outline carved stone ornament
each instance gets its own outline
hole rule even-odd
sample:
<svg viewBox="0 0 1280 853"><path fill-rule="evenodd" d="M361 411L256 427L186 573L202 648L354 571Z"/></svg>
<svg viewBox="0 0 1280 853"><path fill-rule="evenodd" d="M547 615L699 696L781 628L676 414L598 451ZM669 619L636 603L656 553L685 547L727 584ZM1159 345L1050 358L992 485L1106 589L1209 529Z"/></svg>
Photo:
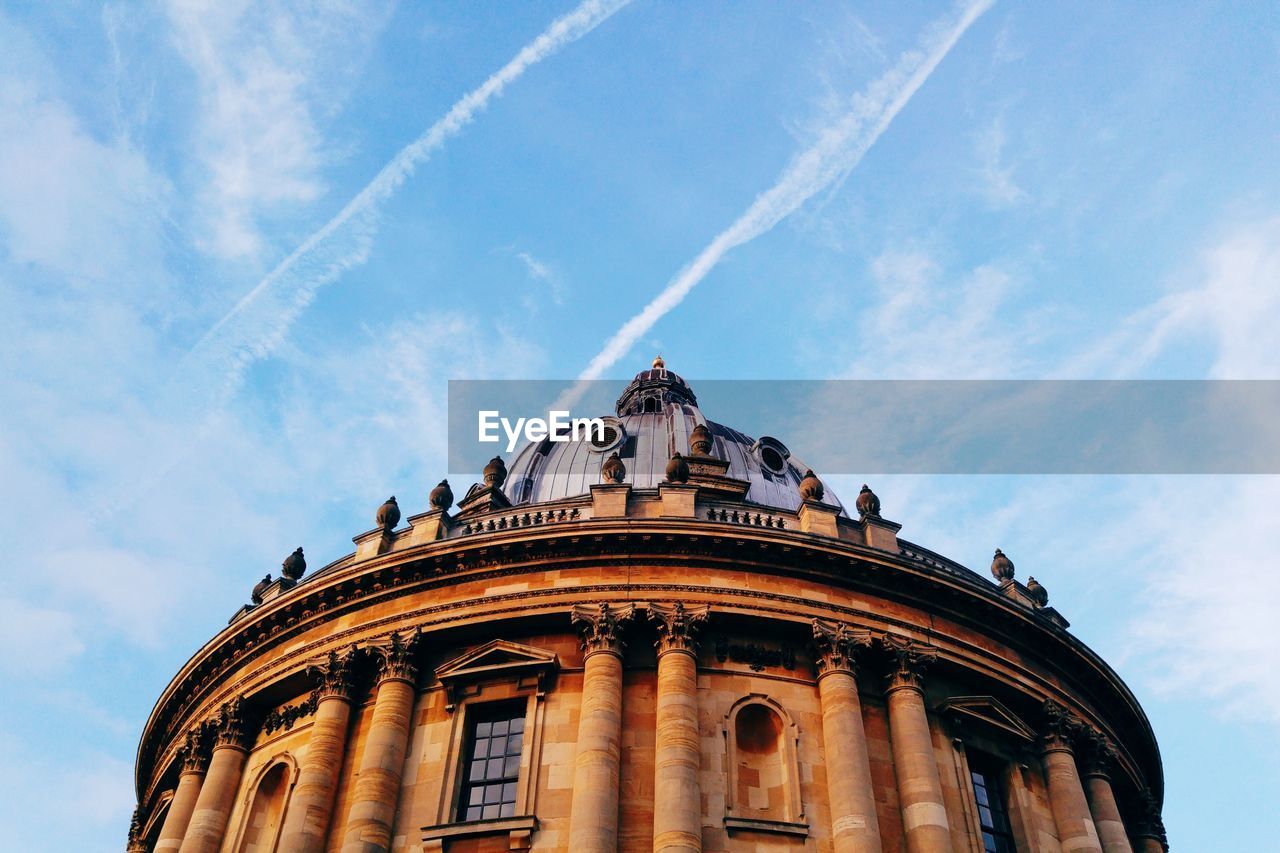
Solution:
<svg viewBox="0 0 1280 853"><path fill-rule="evenodd" d="M505 482L508 473L503 459L495 455L483 469L483 479L485 486L493 488L501 488Z"/></svg>
<svg viewBox="0 0 1280 853"><path fill-rule="evenodd" d="M318 699L335 698L350 699L354 688L355 664L358 650L353 646L341 653L332 650L323 662L308 667L307 672L313 677L318 678L319 682L316 692Z"/></svg>
<svg viewBox="0 0 1280 853"><path fill-rule="evenodd" d="M606 601L596 606L585 604L576 605L571 613L571 621L581 635L581 647L589 653L600 651L620 653L626 648L621 635L623 625L631 621L635 614L635 606L630 604L615 608Z"/></svg>
<svg viewBox="0 0 1280 853"><path fill-rule="evenodd" d="M422 641L422 634L420 629L405 637L396 632L392 633L385 644L374 645L369 649L375 657L377 669L377 681L398 680L414 683L417 676L417 651Z"/></svg>
<svg viewBox="0 0 1280 853"><path fill-rule="evenodd" d="M303 552L303 548L300 546L282 562L282 572L283 576L293 581L299 580L303 575L306 569L306 563Z"/></svg>
<svg viewBox="0 0 1280 853"><path fill-rule="evenodd" d="M1047 591L1043 585L1036 581L1035 577L1029 577L1026 587L1029 593L1038 608L1047 606L1049 598Z"/></svg>
<svg viewBox="0 0 1280 853"><path fill-rule="evenodd" d="M266 590L272 584L272 577L270 573L267 573L262 580L255 584L251 592L251 602L255 605L261 604L263 600L263 596Z"/></svg>
<svg viewBox="0 0 1280 853"><path fill-rule="evenodd" d="M1045 721L1042 736L1044 750L1063 750L1072 751L1074 743L1085 731L1084 723L1061 706L1051 700L1046 700L1041 708Z"/></svg>
<svg viewBox="0 0 1280 853"><path fill-rule="evenodd" d="M650 604L647 609L647 618L656 624L658 636L655 644L659 654L674 650L697 652L696 635L709 618L709 606L703 605L688 610L680 601L670 605Z"/></svg>
<svg viewBox="0 0 1280 853"><path fill-rule="evenodd" d="M445 511L454 503L454 495L446 478L435 487L431 491L429 495L429 505L435 510Z"/></svg>
<svg viewBox="0 0 1280 853"><path fill-rule="evenodd" d="M385 531L392 531L401 519L401 511L396 500L395 496L391 496L379 508L376 514L375 521L377 527Z"/></svg>
<svg viewBox="0 0 1280 853"><path fill-rule="evenodd" d="M269 735L278 730L289 731L300 719L314 714L317 709L318 703L317 693L313 691L305 700L270 711L263 719L263 730Z"/></svg>
<svg viewBox="0 0 1280 853"><path fill-rule="evenodd" d="M140 804L133 811L130 822L128 833L127 853L146 853L147 849L146 842L143 837L142 812Z"/></svg>
<svg viewBox="0 0 1280 853"><path fill-rule="evenodd" d="M1013 562L1003 553L1001 549L997 548L994 553L993 560L991 566L991 572L994 578L999 581L1013 580L1015 573L1015 568Z"/></svg>
<svg viewBox="0 0 1280 853"><path fill-rule="evenodd" d="M864 483L856 500L855 506L859 514L862 519L871 518L879 518L881 513L881 502L877 495Z"/></svg>
<svg viewBox="0 0 1280 853"><path fill-rule="evenodd" d="M695 426L690 435L690 451L693 456L709 456L713 445L713 438L711 432L705 424L700 423Z"/></svg>
<svg viewBox="0 0 1280 853"><path fill-rule="evenodd" d="M665 476L667 481L673 483L687 483L690 472L688 464L684 457L678 452L673 454L668 463L665 470Z"/></svg>
<svg viewBox="0 0 1280 853"><path fill-rule="evenodd" d="M867 630L855 629L843 622L834 622L815 618L812 623L815 660L819 675L829 672L842 671L852 674L856 672L855 665L858 654L872 645L873 641L871 633Z"/></svg>
<svg viewBox="0 0 1280 853"><path fill-rule="evenodd" d="M216 717L212 722L214 748L223 747L232 747L240 749L247 749L251 736L251 731L246 719L243 698L237 697L226 703L221 707Z"/></svg>
<svg viewBox="0 0 1280 853"><path fill-rule="evenodd" d="M626 468L618 453L614 451L603 464L601 470L602 479L607 483L621 484L624 480L626 475Z"/></svg>
<svg viewBox="0 0 1280 853"><path fill-rule="evenodd" d="M914 640L894 634L886 634L881 637L882 646L890 653L892 660L892 668L887 677L887 691L901 688L922 689L922 680L925 669L937 659L937 651L932 647Z"/></svg>
<svg viewBox="0 0 1280 853"><path fill-rule="evenodd" d="M1144 788L1141 793L1140 802L1140 810L1138 818L1135 822L1135 835L1142 838L1151 838L1156 840L1168 851L1168 845L1167 836L1160 809L1152 792L1148 789Z"/></svg>
<svg viewBox="0 0 1280 853"><path fill-rule="evenodd" d="M181 772L205 772L208 762L208 738L206 729L202 726L197 726L187 732L181 752L182 768Z"/></svg>
<svg viewBox="0 0 1280 853"><path fill-rule="evenodd" d="M1112 768L1118 764L1118 752L1108 738L1099 731L1091 729L1084 732L1082 756L1085 775L1109 777Z"/></svg>
<svg viewBox="0 0 1280 853"><path fill-rule="evenodd" d="M825 489L822 483L812 470L807 470L799 485L799 493L804 500L811 501L822 501L825 491Z"/></svg>

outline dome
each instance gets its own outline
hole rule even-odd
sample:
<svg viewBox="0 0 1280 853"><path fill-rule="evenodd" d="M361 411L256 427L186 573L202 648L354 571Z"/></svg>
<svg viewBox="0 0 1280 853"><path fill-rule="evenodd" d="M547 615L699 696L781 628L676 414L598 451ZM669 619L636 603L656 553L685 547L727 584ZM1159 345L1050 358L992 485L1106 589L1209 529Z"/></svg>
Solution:
<svg viewBox="0 0 1280 853"><path fill-rule="evenodd" d="M607 429L603 440L553 442L548 439L527 443L515 453L503 491L513 504L543 503L589 493L591 485L609 482L600 469L615 451L625 467L624 482L637 489L656 489L665 479L666 466L674 453L689 454L692 431L701 423L709 429L713 440L710 455L730 463L725 476L747 483L746 502L794 512L802 503L799 485L809 468L779 440L768 436L756 439L734 428L706 419L691 386L658 358L651 369L639 371L618 398L614 415L604 417ZM823 502L845 509L833 492L826 488Z"/></svg>

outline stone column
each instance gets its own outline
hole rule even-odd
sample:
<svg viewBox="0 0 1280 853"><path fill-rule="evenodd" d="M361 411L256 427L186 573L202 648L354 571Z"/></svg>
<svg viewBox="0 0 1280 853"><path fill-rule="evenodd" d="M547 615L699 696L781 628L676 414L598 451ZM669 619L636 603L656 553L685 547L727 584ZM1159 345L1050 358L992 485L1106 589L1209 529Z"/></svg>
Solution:
<svg viewBox="0 0 1280 853"><path fill-rule="evenodd" d="M324 850L332 814L338 779L343 761L351 713L354 666L356 651L354 647L344 653L331 652L326 662L309 670L321 680L317 696L317 707L306 750L288 806L280 838L279 850L291 853L320 853Z"/></svg>
<svg viewBox="0 0 1280 853"><path fill-rule="evenodd" d="M855 672L855 658L859 651L872 645L871 634L866 631L855 631L843 623L830 623L815 619L813 625L823 730L823 739L832 825L833 850L837 853L878 853L882 850L867 745Z"/></svg>
<svg viewBox="0 0 1280 853"><path fill-rule="evenodd" d="M223 706L214 724L214 741L208 771L202 784L179 849L181 853L216 853L221 847L240 782L248 751L249 731L244 719L243 700L238 698Z"/></svg>
<svg viewBox="0 0 1280 853"><path fill-rule="evenodd" d="M620 754L621 750L622 652L621 625L634 617L633 605L615 609L605 602L596 607L576 606L570 618L580 632L585 653L582 697L572 798L568 848L575 853L615 853L617 848Z"/></svg>
<svg viewBox="0 0 1280 853"><path fill-rule="evenodd" d="M930 647L896 635L885 635L884 644L894 657L894 668L889 676L886 689L891 745L908 853L949 853L953 850L948 819L943 798L941 782L925 705L921 681L924 669L936 658L936 652Z"/></svg>
<svg viewBox="0 0 1280 853"><path fill-rule="evenodd" d="M153 853L178 853L191 818L205 777L207 762L204 746L203 728L198 727L188 732L182 753L182 769L179 775L178 784L172 799Z"/></svg>
<svg viewBox="0 0 1280 853"><path fill-rule="evenodd" d="M1111 785L1110 770L1117 762L1117 753L1109 741L1100 732L1092 731L1086 740L1084 785L1093 820L1099 836L1099 841L1104 853L1133 853Z"/></svg>
<svg viewBox="0 0 1280 853"><path fill-rule="evenodd" d="M1051 807L1063 853L1082 851L1101 853L1102 849L1095 824L1091 815L1075 760L1072 742L1083 725L1053 702L1046 702L1044 708L1048 721L1046 733L1043 738L1042 753Z"/></svg>
<svg viewBox="0 0 1280 853"><path fill-rule="evenodd" d="M702 807L699 781L700 747L697 713L697 654L696 633L708 616L708 606L690 609L678 603L672 605L649 605L648 617L657 624L658 671L657 676L655 761L654 853L700 853L702 848L701 819Z"/></svg>
<svg viewBox="0 0 1280 853"><path fill-rule="evenodd" d="M1143 789L1142 794L1142 809L1141 814L1136 822L1137 830L1135 837L1137 844L1137 850L1141 853L1167 853L1168 848L1165 829L1162 818L1160 807L1149 789Z"/></svg>
<svg viewBox="0 0 1280 853"><path fill-rule="evenodd" d="M374 648L378 666L374 708L345 827L341 853L385 853L389 850L411 727L411 718L416 692L416 650L422 634L416 633L404 642L397 633L391 635L388 645Z"/></svg>

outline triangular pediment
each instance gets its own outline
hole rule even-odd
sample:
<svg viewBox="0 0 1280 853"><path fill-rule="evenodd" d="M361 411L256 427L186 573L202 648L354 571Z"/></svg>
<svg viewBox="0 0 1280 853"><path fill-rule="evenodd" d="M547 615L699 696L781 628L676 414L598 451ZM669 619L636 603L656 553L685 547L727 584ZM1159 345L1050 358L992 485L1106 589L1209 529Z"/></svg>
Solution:
<svg viewBox="0 0 1280 853"><path fill-rule="evenodd" d="M965 696L950 698L938 706L937 712L968 722L992 728L1027 742L1036 740L1036 732L1021 719L995 698L990 696Z"/></svg>
<svg viewBox="0 0 1280 853"><path fill-rule="evenodd" d="M533 668L558 668L558 658L556 654L547 650L499 639L485 644L443 664L435 670L438 679L445 681L481 674L492 674L499 671Z"/></svg>

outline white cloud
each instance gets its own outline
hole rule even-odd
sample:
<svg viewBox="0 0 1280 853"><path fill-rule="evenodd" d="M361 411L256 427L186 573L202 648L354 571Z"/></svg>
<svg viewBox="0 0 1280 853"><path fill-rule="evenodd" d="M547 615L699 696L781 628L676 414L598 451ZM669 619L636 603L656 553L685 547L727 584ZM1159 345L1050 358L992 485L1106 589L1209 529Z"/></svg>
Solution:
<svg viewBox="0 0 1280 853"><path fill-rule="evenodd" d="M151 172L143 156L125 145L102 142L89 133L64 103L49 96L41 81L27 75L7 72L0 77L0 238L11 259L19 264L37 264L59 274L72 285L140 286L130 281L116 282L109 274L127 265L142 266L158 259L156 234L167 184Z"/></svg>
<svg viewBox="0 0 1280 853"><path fill-rule="evenodd" d="M1280 338L1273 332L1280 323L1280 217L1268 217L1237 225L1215 240L1200 253L1189 270L1176 277L1176 289L1124 319L1113 333L1088 347L1067 363L1063 375L1138 376L1159 366L1161 358L1199 340L1211 347L1211 362L1206 366L1210 377L1224 379L1280 379Z"/></svg>
<svg viewBox="0 0 1280 853"><path fill-rule="evenodd" d="M62 672L84 649L84 641L80 635L76 619L70 613L7 596L0 599L0 667L10 676L17 676L46 678Z"/></svg>
<svg viewBox="0 0 1280 853"><path fill-rule="evenodd" d="M194 148L205 169L200 208L207 211L204 243L209 252L228 257L256 256L263 247L258 225L260 216L294 204L310 202L324 190L320 171L332 154L321 127L340 102L354 66L388 19L390 6L334 0L320 3L170 0L168 10L176 46L197 77L200 107Z"/></svg>
<svg viewBox="0 0 1280 853"><path fill-rule="evenodd" d="M527 251L519 251L516 256L522 263L531 278L547 285L549 295L554 305L562 305L564 301L564 287L562 281L549 265L535 257ZM525 303L530 307L537 302L530 297Z"/></svg>
<svg viewBox="0 0 1280 853"><path fill-rule="evenodd" d="M1004 161L1007 139L1003 119L997 118L976 137L975 150L978 161L978 174L983 194L989 203L998 208L1015 206L1027 200L1027 193L1014 181L1013 168Z"/></svg>
<svg viewBox="0 0 1280 853"><path fill-rule="evenodd" d="M859 354L842 373L851 378L943 379L948 378L984 379L1013 377L1026 362L1025 352L1034 333L1034 320L1020 316L1016 322L1002 321L1001 312L1016 286L1013 276L998 264L982 265L959 277L946 273L928 254L918 251L888 251L870 264L877 300L862 310L857 319L858 333L853 339Z"/></svg>

